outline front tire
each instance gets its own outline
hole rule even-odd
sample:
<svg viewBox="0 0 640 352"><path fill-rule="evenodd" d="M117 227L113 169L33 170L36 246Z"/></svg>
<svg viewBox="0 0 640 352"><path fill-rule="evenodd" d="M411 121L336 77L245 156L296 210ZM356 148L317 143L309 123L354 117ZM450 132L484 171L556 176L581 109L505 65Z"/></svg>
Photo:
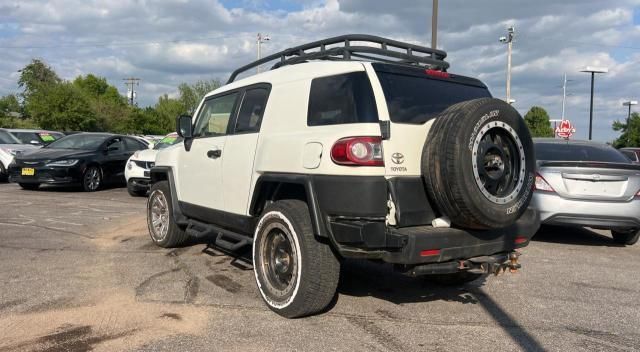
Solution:
<svg viewBox="0 0 640 352"><path fill-rule="evenodd" d="M611 230L611 233L614 240L617 243L625 245L633 245L638 242L640 235L640 230L636 229L624 231L615 230Z"/></svg>
<svg viewBox="0 0 640 352"><path fill-rule="evenodd" d="M8 179L8 174L6 169L2 162L0 162L0 182L6 182Z"/></svg>
<svg viewBox="0 0 640 352"><path fill-rule="evenodd" d="M329 305L334 297L339 279L340 267L339 261L329 245L320 243L314 236L307 204L299 200L282 200L269 205L264 211L256 228L253 247L253 265L258 287L264 301L271 310L286 318L295 318L310 315L321 311Z"/></svg>
<svg viewBox="0 0 640 352"><path fill-rule="evenodd" d="M176 222L174 218L173 213L171 193L168 181L161 181L154 184L151 189L147 204L147 222L150 236L153 242L157 245L164 248L171 248L182 245L187 241L188 236L185 232Z"/></svg>
<svg viewBox="0 0 640 352"><path fill-rule="evenodd" d="M19 185L22 189L29 190L37 190L40 186L40 184L38 183L19 183Z"/></svg>
<svg viewBox="0 0 640 352"><path fill-rule="evenodd" d="M87 192L94 192L100 189L102 185L103 175L101 169L97 166L90 166L85 169L83 174L82 181L83 190Z"/></svg>

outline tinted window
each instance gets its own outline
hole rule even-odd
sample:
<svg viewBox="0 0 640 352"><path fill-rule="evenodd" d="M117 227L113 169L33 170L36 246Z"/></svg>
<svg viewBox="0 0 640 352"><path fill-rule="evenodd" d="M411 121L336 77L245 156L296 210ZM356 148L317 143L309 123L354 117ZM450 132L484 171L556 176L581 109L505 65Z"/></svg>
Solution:
<svg viewBox="0 0 640 352"><path fill-rule="evenodd" d="M383 89L391 120L398 123L422 124L451 106L460 102L485 97L490 97L490 93L486 88L424 77L377 71L378 76Z"/></svg>
<svg viewBox="0 0 640 352"><path fill-rule="evenodd" d="M356 72L352 73L313 79L311 85L307 125L312 126L354 123L378 122L378 117L372 88L368 78L365 72Z"/></svg>
<svg viewBox="0 0 640 352"><path fill-rule="evenodd" d="M238 93L233 93L227 95L207 100L200 111L194 131L194 136L201 137L209 137L226 135L229 121L234 109Z"/></svg>
<svg viewBox="0 0 640 352"><path fill-rule="evenodd" d="M111 151L113 152L126 151L126 147L124 142L122 138L114 138L107 143L106 147L113 150Z"/></svg>
<svg viewBox="0 0 640 352"><path fill-rule="evenodd" d="M125 143L127 152L128 151L136 151L145 149L149 148L145 144L135 139L131 138L125 138Z"/></svg>
<svg viewBox="0 0 640 352"><path fill-rule="evenodd" d="M110 136L106 135L82 134L75 134L60 139L52 143L44 148L59 149L68 149L91 150L95 150Z"/></svg>
<svg viewBox="0 0 640 352"><path fill-rule="evenodd" d="M18 138L21 142L25 144L29 144L33 142L40 143L42 143L42 141L37 133L33 132L12 132L12 134Z"/></svg>
<svg viewBox="0 0 640 352"><path fill-rule="evenodd" d="M583 161L606 162L629 163L629 159L619 151L607 145L596 145L577 143L553 143L535 142L535 151L537 160L554 161Z"/></svg>
<svg viewBox="0 0 640 352"><path fill-rule="evenodd" d="M254 88L246 91L245 95L240 108L236 124L235 131L237 133L255 132L259 131L261 121L267 101L269 90L265 88Z"/></svg>
<svg viewBox="0 0 640 352"><path fill-rule="evenodd" d="M16 137L5 131L1 130L0 131L0 144L20 144L21 142Z"/></svg>
<svg viewBox="0 0 640 352"><path fill-rule="evenodd" d="M621 152L626 156L632 161L638 161L638 158L635 152L628 150L622 150Z"/></svg>

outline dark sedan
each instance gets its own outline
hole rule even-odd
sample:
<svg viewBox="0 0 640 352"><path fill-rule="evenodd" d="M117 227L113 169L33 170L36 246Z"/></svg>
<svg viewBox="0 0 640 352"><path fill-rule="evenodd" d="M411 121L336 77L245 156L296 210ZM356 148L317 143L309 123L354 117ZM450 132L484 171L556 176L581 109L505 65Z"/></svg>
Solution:
<svg viewBox="0 0 640 352"><path fill-rule="evenodd" d="M91 192L97 190L106 183L124 183L124 173L126 162L135 151L142 150L147 148L142 142L135 138L126 136L103 133L80 133L64 137L40 149L16 157L9 170L10 181L17 183L24 189L36 189L42 184L80 184L85 191Z"/></svg>

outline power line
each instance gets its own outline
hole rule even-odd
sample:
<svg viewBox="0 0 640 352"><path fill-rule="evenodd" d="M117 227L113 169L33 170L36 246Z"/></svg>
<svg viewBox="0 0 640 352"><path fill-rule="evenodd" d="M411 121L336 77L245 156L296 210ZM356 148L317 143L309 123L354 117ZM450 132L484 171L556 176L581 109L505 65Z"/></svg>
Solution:
<svg viewBox="0 0 640 352"><path fill-rule="evenodd" d="M130 105L134 105L134 99L136 98L136 94L134 86L139 86L139 81L142 79L138 78L131 77L127 78L124 78L125 84L127 87L127 94L130 104Z"/></svg>

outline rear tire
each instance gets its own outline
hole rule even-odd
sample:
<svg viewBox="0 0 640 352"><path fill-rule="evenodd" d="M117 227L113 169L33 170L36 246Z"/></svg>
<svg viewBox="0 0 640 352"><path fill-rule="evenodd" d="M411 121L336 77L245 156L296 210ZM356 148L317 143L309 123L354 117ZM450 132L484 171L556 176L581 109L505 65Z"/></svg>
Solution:
<svg viewBox="0 0 640 352"><path fill-rule="evenodd" d="M22 189L29 190L37 190L40 186L40 184L38 183L19 183L19 185Z"/></svg>
<svg viewBox="0 0 640 352"><path fill-rule="evenodd" d="M503 228L512 224L519 218L529 205L532 195L535 161L533 143L527 127L519 113L510 105L499 99L482 98L453 105L435 118L427 137L422 156L422 171L429 195L442 215L447 216L453 224L464 228L479 229Z"/></svg>
<svg viewBox="0 0 640 352"><path fill-rule="evenodd" d="M633 245L638 242L640 235L640 230L636 229L625 231L611 230L612 236L615 242L620 244L627 245Z"/></svg>
<svg viewBox="0 0 640 352"><path fill-rule="evenodd" d="M335 296L340 274L340 264L330 245L318 242L313 233L310 216L307 204L299 200L281 200L266 207L256 228L253 247L253 263L257 284L264 301L271 310L284 317L291 318L306 316L322 311L329 305Z"/></svg>
<svg viewBox="0 0 640 352"><path fill-rule="evenodd" d="M184 230L177 224L173 215L173 210L171 193L168 181L161 181L154 184L151 189L147 204L147 222L150 236L153 242L157 245L164 248L170 248L179 246L187 242L188 236Z"/></svg>
<svg viewBox="0 0 640 352"><path fill-rule="evenodd" d="M446 274L441 274L429 275L425 277L425 280L431 282L446 286L459 285L474 281L484 276L485 274L470 273L466 271L462 271L454 273Z"/></svg>

